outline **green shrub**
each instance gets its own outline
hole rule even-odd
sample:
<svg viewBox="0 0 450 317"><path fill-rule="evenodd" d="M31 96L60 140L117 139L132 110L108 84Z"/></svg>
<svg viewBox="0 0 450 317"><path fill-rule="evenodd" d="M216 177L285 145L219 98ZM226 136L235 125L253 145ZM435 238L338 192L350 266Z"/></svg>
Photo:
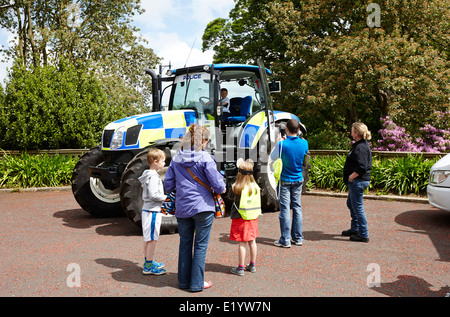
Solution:
<svg viewBox="0 0 450 317"><path fill-rule="evenodd" d="M344 184L342 174L345 161L346 157L345 155L335 155L337 156L332 156L312 157L310 161L311 165L311 169L309 171L310 182L310 186L326 189L334 189L342 191L346 190L347 186Z"/></svg>
<svg viewBox="0 0 450 317"><path fill-rule="evenodd" d="M100 82L94 73L82 67L76 67L62 60L57 66L50 66L37 67L31 70L27 69L19 63L14 64L9 74L4 94L0 98L0 114L3 118L0 122L0 148L11 150L55 149L92 147L100 142L102 131L106 124L110 122L125 116L125 109L120 106L110 106L107 97Z"/></svg>
<svg viewBox="0 0 450 317"><path fill-rule="evenodd" d="M19 156L5 155L0 160L0 187L13 188L44 187L55 187L70 184L72 172L78 158L69 156L61 155L49 156L48 154L40 155L31 155L23 153Z"/></svg>
<svg viewBox="0 0 450 317"><path fill-rule="evenodd" d="M428 159L420 155L409 155L405 157L398 157L381 159L375 156L373 159L371 184L369 189L386 192L391 192L399 195L416 194L421 194L425 193L431 167L439 158ZM346 191L347 187L343 181L343 169L346 157L345 155L338 155L336 156L320 156L311 158L311 168L309 172L310 180L307 185L310 188L316 188Z"/></svg>
<svg viewBox="0 0 450 317"><path fill-rule="evenodd" d="M373 177L371 184L371 188L380 189L400 195L425 193L428 182L430 169L437 159L424 159L422 155L418 156L413 155L409 155L405 157L399 157L391 159L381 160L374 160L373 163L372 173Z"/></svg>

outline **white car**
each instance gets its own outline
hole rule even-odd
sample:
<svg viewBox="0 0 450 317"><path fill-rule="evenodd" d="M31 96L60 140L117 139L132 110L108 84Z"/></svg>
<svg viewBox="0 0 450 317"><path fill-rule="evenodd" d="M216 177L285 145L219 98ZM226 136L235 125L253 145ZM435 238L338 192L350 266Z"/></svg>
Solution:
<svg viewBox="0 0 450 317"><path fill-rule="evenodd" d="M429 183L427 187L427 194L430 204L435 207L442 210L450 211L450 154L447 154L433 165L430 171Z"/></svg>

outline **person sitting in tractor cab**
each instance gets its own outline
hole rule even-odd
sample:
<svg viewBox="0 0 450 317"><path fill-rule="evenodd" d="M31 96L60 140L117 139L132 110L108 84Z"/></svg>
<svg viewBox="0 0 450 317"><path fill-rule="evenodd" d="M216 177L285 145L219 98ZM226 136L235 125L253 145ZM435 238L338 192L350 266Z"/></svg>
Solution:
<svg viewBox="0 0 450 317"><path fill-rule="evenodd" d="M225 87L220 90L220 95L219 106L223 106L222 110L223 120L231 115L230 108L230 100L228 97L228 91ZM211 116L211 112L209 108L205 109L205 114ZM211 103L209 100L206 104L207 107L209 107Z"/></svg>
<svg viewBox="0 0 450 317"><path fill-rule="evenodd" d="M228 97L228 91L226 88L222 88L220 91L220 96L219 105L223 107L223 121L231 115L230 110L230 100Z"/></svg>

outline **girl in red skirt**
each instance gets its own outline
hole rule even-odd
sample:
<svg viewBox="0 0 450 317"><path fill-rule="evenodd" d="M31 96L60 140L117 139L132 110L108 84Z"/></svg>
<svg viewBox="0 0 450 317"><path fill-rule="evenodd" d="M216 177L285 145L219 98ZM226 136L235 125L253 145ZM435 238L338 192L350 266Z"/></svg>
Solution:
<svg viewBox="0 0 450 317"><path fill-rule="evenodd" d="M255 266L257 251L256 239L258 235L258 222L257 217L261 214L260 189L256 183L253 176L253 161L249 160L244 161L240 158L237 162L238 172L236 180L232 187L232 191L230 191L230 197L234 202L231 209L231 217L232 221L230 233L230 240L239 241L238 263L238 267L230 269L231 273L241 276L244 275L244 264L246 253L246 247L248 244L250 251L250 262L245 269L251 272L256 272Z"/></svg>

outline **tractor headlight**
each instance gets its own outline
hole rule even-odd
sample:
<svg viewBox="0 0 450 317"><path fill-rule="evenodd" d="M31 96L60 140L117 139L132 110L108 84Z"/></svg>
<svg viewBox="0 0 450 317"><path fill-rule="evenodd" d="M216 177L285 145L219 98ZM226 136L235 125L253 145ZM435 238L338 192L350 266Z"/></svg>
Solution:
<svg viewBox="0 0 450 317"><path fill-rule="evenodd" d="M121 147L123 143L123 138L126 130L125 127L119 127L115 132L112 139L110 148L112 149L116 149Z"/></svg>

